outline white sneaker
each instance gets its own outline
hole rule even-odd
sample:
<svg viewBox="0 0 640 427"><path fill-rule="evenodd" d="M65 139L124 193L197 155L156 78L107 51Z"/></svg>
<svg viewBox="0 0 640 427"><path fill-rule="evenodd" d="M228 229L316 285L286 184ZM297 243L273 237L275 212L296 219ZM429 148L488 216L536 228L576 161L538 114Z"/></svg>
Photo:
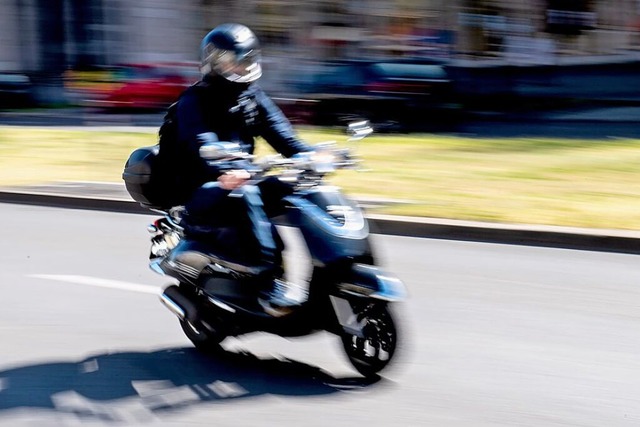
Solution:
<svg viewBox="0 0 640 427"><path fill-rule="evenodd" d="M273 282L273 289L263 298L259 298L259 303L267 314L276 317L280 317L291 313L294 309L296 307L300 305L300 300L292 298L293 285L281 279L275 279Z"/></svg>

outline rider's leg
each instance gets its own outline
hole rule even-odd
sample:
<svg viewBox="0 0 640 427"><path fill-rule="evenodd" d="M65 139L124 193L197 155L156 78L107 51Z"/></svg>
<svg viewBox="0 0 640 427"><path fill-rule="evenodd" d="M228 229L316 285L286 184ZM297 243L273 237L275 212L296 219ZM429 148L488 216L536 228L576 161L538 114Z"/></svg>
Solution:
<svg viewBox="0 0 640 427"><path fill-rule="evenodd" d="M245 203L241 199L229 197L229 191L222 188L215 181L203 185L197 189L192 197L185 205L185 210L183 216L185 233L188 237L206 241L216 251L220 251L220 255L230 257L237 262L246 263L255 263L258 256L252 233L249 229Z"/></svg>
<svg viewBox="0 0 640 427"><path fill-rule="evenodd" d="M257 241L263 262L274 265L278 265L280 260L280 252L274 237L273 229L273 225L267 216L265 212L260 190L257 186L251 185L245 185L242 189L242 195L247 207L247 213L251 230Z"/></svg>
<svg viewBox="0 0 640 427"><path fill-rule="evenodd" d="M189 225L214 228L217 227L227 227L234 224L238 213L234 211L232 204L240 204L236 201L232 201L228 196L230 191L224 189L216 182L209 182L204 184L196 190L189 201L185 205L185 220Z"/></svg>
<svg viewBox="0 0 640 427"><path fill-rule="evenodd" d="M243 197L247 205L248 214L252 230L259 244L262 260L273 267L273 273L271 285L260 302L265 311L275 316L281 316L289 313L293 307L299 305L300 301L289 296L291 289L291 285L282 279L284 272L282 268L282 254L283 246L275 228L265 212L260 190L257 186L243 186Z"/></svg>

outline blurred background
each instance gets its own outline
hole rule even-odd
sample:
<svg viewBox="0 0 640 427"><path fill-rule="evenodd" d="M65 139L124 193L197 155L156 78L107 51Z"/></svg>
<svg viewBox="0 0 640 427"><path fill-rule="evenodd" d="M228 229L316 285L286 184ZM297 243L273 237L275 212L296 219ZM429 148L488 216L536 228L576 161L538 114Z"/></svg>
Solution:
<svg viewBox="0 0 640 427"><path fill-rule="evenodd" d="M210 29L223 22L243 22L255 31L262 42L265 72L261 83L296 123L330 124L357 116L366 116L383 125L417 125L427 116L455 119L461 112L523 110L587 102L633 103L640 99L640 0L375 0L353 1L323 0L248 0L241 2L222 0L137 0L0 0L0 108L77 107L108 111L126 109L132 111L161 110L171 103L185 86L198 79L197 59L200 40Z"/></svg>

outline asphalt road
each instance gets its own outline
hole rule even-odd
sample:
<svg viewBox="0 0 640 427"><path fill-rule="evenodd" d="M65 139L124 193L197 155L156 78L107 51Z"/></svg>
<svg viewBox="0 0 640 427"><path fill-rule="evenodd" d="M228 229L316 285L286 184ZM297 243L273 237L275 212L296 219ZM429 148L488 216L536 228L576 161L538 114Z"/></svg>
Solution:
<svg viewBox="0 0 640 427"><path fill-rule="evenodd" d="M384 265L395 272L407 283L411 298L399 308L404 340L397 363L376 384L363 383L346 361L335 338L324 333L292 341L261 334L230 340L226 358L207 358L196 353L181 332L175 318L158 301L156 293L165 280L146 269L148 238L145 228L150 216L5 204L0 204L0 220L2 224L0 339L0 426L142 425L147 426L184 426L188 425L335 426L636 426L640 424L640 269L637 255L631 255L411 238L374 236Z"/></svg>

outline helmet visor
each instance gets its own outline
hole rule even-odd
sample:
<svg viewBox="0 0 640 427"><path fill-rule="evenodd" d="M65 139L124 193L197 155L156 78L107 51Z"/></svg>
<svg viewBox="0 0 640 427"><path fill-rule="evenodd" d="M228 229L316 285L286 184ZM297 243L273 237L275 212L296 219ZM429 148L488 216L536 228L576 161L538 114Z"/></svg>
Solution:
<svg viewBox="0 0 640 427"><path fill-rule="evenodd" d="M212 71L228 80L233 82L244 83L252 82L261 77L262 72L260 63L261 59L260 51L256 48L240 54L233 51L214 48L207 57L205 62L210 64Z"/></svg>

